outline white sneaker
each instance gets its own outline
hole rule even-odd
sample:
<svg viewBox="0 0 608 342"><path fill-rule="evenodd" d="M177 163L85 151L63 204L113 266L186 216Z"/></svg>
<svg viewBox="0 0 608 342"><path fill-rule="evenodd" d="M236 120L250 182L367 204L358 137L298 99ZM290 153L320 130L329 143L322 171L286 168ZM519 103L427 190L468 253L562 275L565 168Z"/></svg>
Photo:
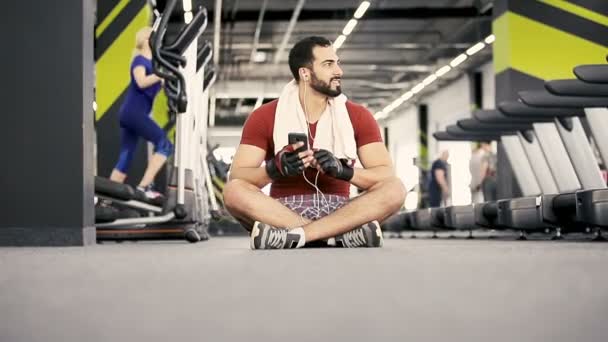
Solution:
<svg viewBox="0 0 608 342"><path fill-rule="evenodd" d="M288 229L284 228L278 228L256 221L251 232L250 243L251 249L275 249L298 248L303 247L305 243L304 230L301 228Z"/></svg>
<svg viewBox="0 0 608 342"><path fill-rule="evenodd" d="M348 248L367 247L382 247L383 243L383 237L379 222L375 220L365 224L341 235L335 237L337 246Z"/></svg>

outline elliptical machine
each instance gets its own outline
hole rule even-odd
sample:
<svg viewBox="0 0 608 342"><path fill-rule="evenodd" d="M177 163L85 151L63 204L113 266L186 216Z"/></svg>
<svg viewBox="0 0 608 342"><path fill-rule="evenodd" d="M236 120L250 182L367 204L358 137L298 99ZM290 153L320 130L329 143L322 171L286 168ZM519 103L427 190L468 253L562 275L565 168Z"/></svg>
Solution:
<svg viewBox="0 0 608 342"><path fill-rule="evenodd" d="M157 15L150 41L152 51L154 72L165 79L165 91L167 95L170 110L176 114L176 132L174 162L163 203L149 201L139 192L128 185L117 183L96 176L95 182L96 196L145 213L145 217L121 217L116 209L109 207L96 207L96 223L98 240L158 238L156 239L184 238L192 243L208 239L208 205L202 205L208 202L207 190L195 184L196 178L194 170L200 150L192 147L191 142L207 138L200 133L206 132L206 120L203 121L198 103L203 91L203 83L197 75L199 55L197 49L197 39L206 28L207 20L207 10L201 6L195 9L195 13L191 21L183 27L173 42L167 42L167 33L169 20L176 6L176 0L168 0L162 14ZM211 48L206 44L203 50L210 54ZM199 126L204 122L204 129ZM207 56L202 59L208 61Z"/></svg>

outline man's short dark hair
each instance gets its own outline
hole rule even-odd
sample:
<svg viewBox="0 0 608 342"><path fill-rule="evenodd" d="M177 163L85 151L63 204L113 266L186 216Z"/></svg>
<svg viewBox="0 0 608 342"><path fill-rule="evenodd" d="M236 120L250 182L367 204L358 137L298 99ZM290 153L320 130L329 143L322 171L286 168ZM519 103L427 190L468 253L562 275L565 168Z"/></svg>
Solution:
<svg viewBox="0 0 608 342"><path fill-rule="evenodd" d="M302 67L307 67L311 68L314 60L313 49L316 46L327 47L332 45L331 41L326 38L318 36L310 36L299 41L294 45L289 54L288 61L290 69L296 81L299 81L300 77L298 70Z"/></svg>

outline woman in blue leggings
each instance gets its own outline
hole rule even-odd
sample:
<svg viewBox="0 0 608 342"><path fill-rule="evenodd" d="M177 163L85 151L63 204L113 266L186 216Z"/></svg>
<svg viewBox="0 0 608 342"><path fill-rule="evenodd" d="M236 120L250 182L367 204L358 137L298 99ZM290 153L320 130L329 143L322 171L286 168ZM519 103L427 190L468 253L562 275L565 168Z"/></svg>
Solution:
<svg viewBox="0 0 608 342"><path fill-rule="evenodd" d="M138 141L140 137L154 144L154 154L150 159L143 177L138 185L138 189L144 192L148 198L159 198L160 194L152 189L152 184L156 175L173 151L173 146L167 138L165 133L150 117L153 101L161 86L162 79L153 73L151 58L152 54L148 42L152 29L147 27L140 30L136 35L136 43L135 56L130 67L131 80L127 92L126 97L120 109L121 147L119 159L110 177L112 181L123 183L126 178Z"/></svg>

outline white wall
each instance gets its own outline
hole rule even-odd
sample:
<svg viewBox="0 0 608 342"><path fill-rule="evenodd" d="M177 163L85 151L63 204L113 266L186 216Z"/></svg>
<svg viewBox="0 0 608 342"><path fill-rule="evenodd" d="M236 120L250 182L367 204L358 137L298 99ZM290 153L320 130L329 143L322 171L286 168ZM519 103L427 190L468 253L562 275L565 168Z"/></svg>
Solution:
<svg viewBox="0 0 608 342"><path fill-rule="evenodd" d="M389 131L389 149L396 171L397 176L400 178L408 191L418 184L418 169L413 163L413 159L417 157L419 148L418 139L418 126L417 107L413 107L405 108L388 123ZM406 208L413 209L417 207L417 197L415 193L409 193L406 199Z"/></svg>
<svg viewBox="0 0 608 342"><path fill-rule="evenodd" d="M446 87L422 100L428 106L429 120L429 158L431 162L436 159L441 151L447 149L450 153L450 157L448 161L450 165L452 204L457 205L467 204L471 202L469 186L471 176L468 167L471 154L471 144L467 142L439 142L432 138L432 133L442 130L445 130L446 126L454 124L459 119L470 117L471 105L471 90L468 76L464 75Z"/></svg>
<svg viewBox="0 0 608 342"><path fill-rule="evenodd" d="M482 73L482 85L483 89L482 106L483 109L495 109L495 78L493 62L489 62L476 69Z"/></svg>

